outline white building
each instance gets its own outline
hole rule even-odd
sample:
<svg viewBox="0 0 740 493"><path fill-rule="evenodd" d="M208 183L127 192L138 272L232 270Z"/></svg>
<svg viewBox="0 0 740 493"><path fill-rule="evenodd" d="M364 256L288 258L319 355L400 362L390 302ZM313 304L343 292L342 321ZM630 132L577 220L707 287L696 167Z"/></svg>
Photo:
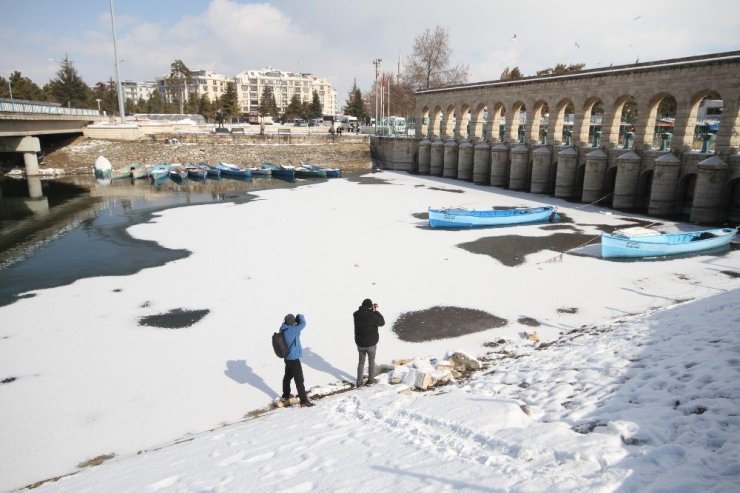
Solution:
<svg viewBox="0 0 740 493"><path fill-rule="evenodd" d="M287 72L270 67L257 70L250 70L239 73L235 77L236 86L239 103L242 113L257 111L263 91L265 87L272 87L279 113L284 113L293 96L297 94L302 102L312 103L313 91L317 92L323 108L323 115L334 115L336 111L336 92L328 80L315 77L311 74Z"/></svg>
<svg viewBox="0 0 740 493"><path fill-rule="evenodd" d="M187 83L186 88L187 99L194 93L200 99L204 94L208 96L209 101L215 102L226 92L228 83L235 81L225 76L206 70L193 70ZM157 79L157 86L164 101L171 102L175 99L177 95L182 94L184 79L172 78L169 73Z"/></svg>
<svg viewBox="0 0 740 493"><path fill-rule="evenodd" d="M134 102L140 101L138 99L148 100L153 93L158 90L158 85L156 81L150 81L140 82L128 80L121 82L124 97L126 100L130 99Z"/></svg>

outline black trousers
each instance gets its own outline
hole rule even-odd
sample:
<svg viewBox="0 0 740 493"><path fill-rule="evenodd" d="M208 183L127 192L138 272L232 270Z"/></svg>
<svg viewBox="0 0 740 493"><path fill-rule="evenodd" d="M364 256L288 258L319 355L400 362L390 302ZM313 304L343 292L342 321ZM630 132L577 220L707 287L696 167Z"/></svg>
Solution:
<svg viewBox="0 0 740 493"><path fill-rule="evenodd" d="M308 398L305 389L304 382L304 378L300 359L292 360L285 359L285 372L283 380L283 391L282 395L283 399L287 399L290 394L291 384L291 380L295 380L295 383L300 401L302 403L308 403Z"/></svg>

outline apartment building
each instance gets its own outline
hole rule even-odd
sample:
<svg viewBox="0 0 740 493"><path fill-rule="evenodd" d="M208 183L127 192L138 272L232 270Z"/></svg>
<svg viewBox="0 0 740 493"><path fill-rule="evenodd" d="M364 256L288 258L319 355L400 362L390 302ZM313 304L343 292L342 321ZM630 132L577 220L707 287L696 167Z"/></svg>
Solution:
<svg viewBox="0 0 740 493"><path fill-rule="evenodd" d="M328 81L309 74L282 71L271 67L255 70L250 70L239 73L235 77L236 86L239 103L242 113L257 111L263 91L265 87L272 87L279 113L284 113L294 95L298 95L301 101L311 103L314 90L318 93L323 109L323 115L336 115L336 92Z"/></svg>
<svg viewBox="0 0 740 493"><path fill-rule="evenodd" d="M193 70L187 84L187 95L195 94L199 98L205 94L211 102L215 102L226 92L228 82L233 82L233 79L227 77L207 70ZM169 73L157 79L157 86L164 101L172 102L182 91L185 80L177 78L172 78Z"/></svg>
<svg viewBox="0 0 740 493"><path fill-rule="evenodd" d="M156 81L150 81L140 82L128 80L121 82L124 97L126 100L130 99L135 102L139 101L139 99L148 100L153 93L158 90L158 85Z"/></svg>

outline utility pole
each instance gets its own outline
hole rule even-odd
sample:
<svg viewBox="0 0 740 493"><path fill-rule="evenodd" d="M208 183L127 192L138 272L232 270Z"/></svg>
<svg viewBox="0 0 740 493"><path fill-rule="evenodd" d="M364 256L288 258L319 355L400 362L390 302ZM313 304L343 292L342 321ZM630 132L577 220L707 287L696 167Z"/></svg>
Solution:
<svg viewBox="0 0 740 493"><path fill-rule="evenodd" d="M372 60L375 67L375 135L377 136L378 111L378 84L377 82L379 70L379 66L382 61L383 60L379 58Z"/></svg>
<svg viewBox="0 0 740 493"><path fill-rule="evenodd" d="M119 107L119 111L121 119L121 124L125 124L125 109L123 97L123 92L120 77L119 59L117 49L116 39L115 22L114 13L113 0L109 0L111 17L115 61L116 77L117 90Z"/></svg>

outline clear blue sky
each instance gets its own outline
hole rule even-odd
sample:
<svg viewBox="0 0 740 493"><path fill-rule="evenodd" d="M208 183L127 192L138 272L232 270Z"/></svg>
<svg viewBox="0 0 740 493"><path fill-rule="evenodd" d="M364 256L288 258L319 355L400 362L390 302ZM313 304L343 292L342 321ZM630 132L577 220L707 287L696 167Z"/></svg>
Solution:
<svg viewBox="0 0 740 493"><path fill-rule="evenodd" d="M270 65L283 70L307 72L329 79L337 89L339 104L343 104L355 79L363 91L369 90L375 75L372 59L382 58L381 70L394 73L411 52L415 36L438 25L450 30L451 62L469 65L471 82L497 79L504 68L518 66L526 76L557 63L586 63L588 68L740 49L740 0L718 0L708 3L685 0L621 0L571 0L564 3L547 0L457 0L362 1L358 0L280 0L268 2L225 0L115 0L115 8L119 58L127 59L121 66L122 79L151 80L168 72L171 61L181 59L192 69L208 69L231 77L242 71ZM109 0L0 0L0 76L18 70L41 85L53 78L60 59L67 54L89 86L112 77L114 60L110 18Z"/></svg>

